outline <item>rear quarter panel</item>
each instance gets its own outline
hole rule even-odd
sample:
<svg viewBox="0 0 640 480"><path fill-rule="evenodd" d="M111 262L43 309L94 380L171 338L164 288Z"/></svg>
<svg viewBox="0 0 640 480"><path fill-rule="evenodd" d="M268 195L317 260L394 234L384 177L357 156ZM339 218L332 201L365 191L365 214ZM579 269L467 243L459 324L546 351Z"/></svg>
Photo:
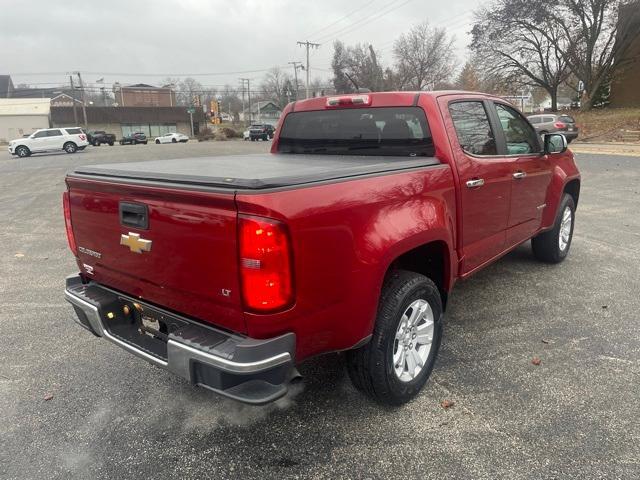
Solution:
<svg viewBox="0 0 640 480"><path fill-rule="evenodd" d="M298 360L323 352L350 348L371 333L378 305L378 298L387 268L401 254L423 244L437 240L447 242L453 255L455 206L452 173L447 164L398 173L261 194L239 192L236 197L239 213L270 217L284 221L288 226L292 240L296 298L296 304L287 311L266 315L245 314L248 334L259 339L290 331L295 332L298 340L297 351Z"/></svg>

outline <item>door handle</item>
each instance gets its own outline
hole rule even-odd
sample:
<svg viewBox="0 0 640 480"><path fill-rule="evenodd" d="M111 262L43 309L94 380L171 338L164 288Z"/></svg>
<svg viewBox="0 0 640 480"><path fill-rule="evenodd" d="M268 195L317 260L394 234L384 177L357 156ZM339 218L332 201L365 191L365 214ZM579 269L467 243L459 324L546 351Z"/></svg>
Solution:
<svg viewBox="0 0 640 480"><path fill-rule="evenodd" d="M521 179L525 177L526 177L526 172L520 171L513 173L513 175L512 175L514 179Z"/></svg>
<svg viewBox="0 0 640 480"><path fill-rule="evenodd" d="M469 188L476 188L484 185L484 179L480 179L475 179L469 180L466 182L466 186Z"/></svg>

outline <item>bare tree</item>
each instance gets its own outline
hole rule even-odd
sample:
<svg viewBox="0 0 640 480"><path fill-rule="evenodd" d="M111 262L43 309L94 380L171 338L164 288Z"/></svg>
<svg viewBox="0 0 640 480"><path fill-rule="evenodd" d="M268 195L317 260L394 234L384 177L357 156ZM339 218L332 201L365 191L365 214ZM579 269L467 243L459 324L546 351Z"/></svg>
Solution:
<svg viewBox="0 0 640 480"><path fill-rule="evenodd" d="M261 87L264 93L264 96L275 103L282 109L288 102L288 89L286 88L287 84L291 84L291 76L278 67L277 66L270 69L264 77Z"/></svg>
<svg viewBox="0 0 640 480"><path fill-rule="evenodd" d="M587 109L591 108L599 90L608 79L629 60L629 53L633 43L640 35L640 22L636 19L640 12L640 3L636 0L623 5L617 0L561 0L559 6L553 13L553 19L563 33L567 41L561 48L563 56L572 71L583 84L582 108Z"/></svg>
<svg viewBox="0 0 640 480"><path fill-rule="evenodd" d="M482 64L486 74L497 74L509 78L515 88L525 85L532 87L542 87L551 97L552 110L557 110L558 87L567 79L570 72L562 50L566 42L563 31L552 21L551 0L494 0L491 4L475 12L475 21L472 31L472 40L471 47L477 58L482 58Z"/></svg>
<svg viewBox="0 0 640 480"><path fill-rule="evenodd" d="M415 26L408 32L402 35L395 41L393 49L400 89L422 90L433 89L439 84L449 83L455 69L454 38L449 36L444 28L431 28L427 21Z"/></svg>
<svg viewBox="0 0 640 480"><path fill-rule="evenodd" d="M366 88L372 91L379 91L384 90L385 83L383 70L378 63L377 54L371 45L358 44L354 46L346 46L340 41L334 42L334 53L332 61L332 67L334 74L333 83L337 93L348 93L356 91L356 88Z"/></svg>

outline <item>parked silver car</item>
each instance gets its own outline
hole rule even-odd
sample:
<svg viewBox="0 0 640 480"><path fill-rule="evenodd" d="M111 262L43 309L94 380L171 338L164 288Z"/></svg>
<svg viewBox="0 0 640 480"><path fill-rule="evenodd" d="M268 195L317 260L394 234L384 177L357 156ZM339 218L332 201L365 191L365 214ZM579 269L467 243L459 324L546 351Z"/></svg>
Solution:
<svg viewBox="0 0 640 480"><path fill-rule="evenodd" d="M574 119L570 116L565 114L539 114L528 116L528 119L535 129L539 134L554 133L560 133L564 135L569 143L578 137L579 131Z"/></svg>

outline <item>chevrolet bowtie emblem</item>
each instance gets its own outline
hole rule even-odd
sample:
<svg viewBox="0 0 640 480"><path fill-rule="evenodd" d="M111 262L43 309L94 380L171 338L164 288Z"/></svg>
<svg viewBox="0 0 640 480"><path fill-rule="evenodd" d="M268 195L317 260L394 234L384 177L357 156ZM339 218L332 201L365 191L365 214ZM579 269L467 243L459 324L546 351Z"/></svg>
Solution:
<svg viewBox="0 0 640 480"><path fill-rule="evenodd" d="M152 241L141 238L139 234L129 232L128 236L127 234L122 234L120 240L120 244L129 247L130 251L136 253L141 253L144 251L150 251L152 246Z"/></svg>

